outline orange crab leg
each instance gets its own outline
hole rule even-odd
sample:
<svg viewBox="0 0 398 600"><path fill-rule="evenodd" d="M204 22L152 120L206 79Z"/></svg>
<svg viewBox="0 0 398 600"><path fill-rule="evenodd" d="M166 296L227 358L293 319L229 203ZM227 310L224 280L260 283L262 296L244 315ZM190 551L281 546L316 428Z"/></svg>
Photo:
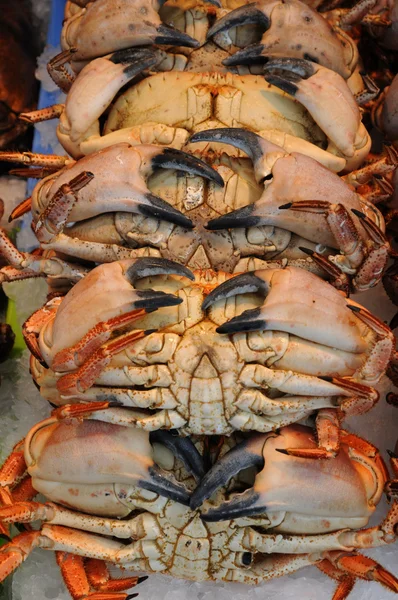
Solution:
<svg viewBox="0 0 398 600"><path fill-rule="evenodd" d="M55 119L60 117L64 110L65 104L55 104L55 105L41 109L25 113L20 113L19 119L30 124L33 124L49 120Z"/></svg>
<svg viewBox="0 0 398 600"><path fill-rule="evenodd" d="M11 222L16 219L21 217L25 214L31 211L32 198L30 197L21 202L17 207L14 208L9 217L8 221Z"/></svg>
<svg viewBox="0 0 398 600"><path fill-rule="evenodd" d="M350 553L330 552L330 561L338 568L354 577L372 581L376 581L383 585L388 589L398 594L398 579L390 573L374 560L363 555Z"/></svg>
<svg viewBox="0 0 398 600"><path fill-rule="evenodd" d="M13 538L11 542L0 548L0 581L2 581L16 569L26 558L33 549L39 545L39 539L42 534L38 531L34 531L30 532L25 532Z"/></svg>
<svg viewBox="0 0 398 600"><path fill-rule="evenodd" d="M57 382L57 388L60 393L64 395L68 395L81 394L93 385L96 379L111 360L113 355L129 347L135 342L152 332L152 330L146 331L140 330L130 332L111 341L106 343L93 354L76 372L62 376Z"/></svg>
<svg viewBox="0 0 398 600"><path fill-rule="evenodd" d="M110 580L108 571L103 561L93 559L86 562L82 557L62 551L56 551L56 559L61 571L61 573L69 592L74 600L130 600L139 594L128 594L120 592L134 587L146 578L133 577L114 580ZM114 589L102 589L101 582L104 577L108 573L104 586L106 588L106 582L109 583L109 587ZM100 577L92 577L93 573L89 573L89 569L93 570L97 569L99 573ZM99 591L91 592L91 587ZM92 561L93 567L89 566Z"/></svg>
<svg viewBox="0 0 398 600"><path fill-rule="evenodd" d="M96 559L86 559L85 568L88 580L92 586L94 588L100 591L107 592L114 592L129 589L145 581L148 577L147 576L137 577L133 577L118 579L111 579L108 569L104 561Z"/></svg>
<svg viewBox="0 0 398 600"><path fill-rule="evenodd" d="M145 309L135 309L124 314L99 323L95 326L75 345L60 351L56 354L52 362L52 369L59 372L66 371L82 366L92 355L96 351L106 342L108 341L113 331L127 326L139 319L143 317L147 314Z"/></svg>
<svg viewBox="0 0 398 600"><path fill-rule="evenodd" d="M15 445L12 452L3 465L0 470L0 484L2 487L9 486L14 484L23 477L26 471L26 466L23 449L24 445L24 440L22 440Z"/></svg>
<svg viewBox="0 0 398 600"><path fill-rule="evenodd" d="M332 564L328 559L325 559L320 562L316 564L317 568L325 574L331 578L339 582L339 584L333 596L332 600L346 600L349 594L352 590L355 584L355 578L343 572Z"/></svg>

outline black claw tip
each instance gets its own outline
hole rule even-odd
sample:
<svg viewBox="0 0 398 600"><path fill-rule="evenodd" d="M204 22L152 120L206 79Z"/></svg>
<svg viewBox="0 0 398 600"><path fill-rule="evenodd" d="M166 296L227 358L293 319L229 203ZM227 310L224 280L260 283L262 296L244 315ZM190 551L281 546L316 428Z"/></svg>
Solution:
<svg viewBox="0 0 398 600"><path fill-rule="evenodd" d="M291 208L293 203L291 202L284 204L280 206L279 207L280 210L290 209Z"/></svg>
<svg viewBox="0 0 398 600"><path fill-rule="evenodd" d="M202 305L202 309L205 310L214 303L220 300L229 298L236 295L254 292L259 292L266 293L266 285L264 281L253 272L247 272L249 273L244 273L228 280L216 288L207 296Z"/></svg>
<svg viewBox="0 0 398 600"><path fill-rule="evenodd" d="M165 220L172 223L187 229L192 229L194 226L191 220L178 210L173 207L161 198L152 194L148 193L144 196L151 204L139 204L138 207L139 212L145 216Z"/></svg>
<svg viewBox="0 0 398 600"><path fill-rule="evenodd" d="M145 336L152 335L150 334L155 333L159 330L155 329L147 329L149 330L145 330L144 333Z"/></svg>
<svg viewBox="0 0 398 600"><path fill-rule="evenodd" d="M261 309L257 308L244 311L240 316L234 318L220 326L216 329L217 333L224 334L229 334L241 332L260 331L265 330L266 326L266 320L256 318L261 314Z"/></svg>
<svg viewBox="0 0 398 600"><path fill-rule="evenodd" d="M226 66L247 65L263 64L268 61L268 57L265 55L263 55L264 48L264 44L254 44L238 51L234 54L227 58L222 61L222 64Z"/></svg>
<svg viewBox="0 0 398 600"><path fill-rule="evenodd" d="M347 308L348 308L354 312L358 313L361 312L361 308L357 306L353 305L347 303Z"/></svg>
<svg viewBox="0 0 398 600"><path fill-rule="evenodd" d="M185 266L170 260L158 257L144 257L136 260L127 270L125 274L128 281L134 285L138 280L143 278L161 274L173 274L185 277L193 281L195 280L194 274Z"/></svg>
<svg viewBox="0 0 398 600"><path fill-rule="evenodd" d="M140 595L137 593L133 593L135 594L131 594L126 596L126 600L133 600L131 599L136 598Z"/></svg>
<svg viewBox="0 0 398 600"><path fill-rule="evenodd" d="M182 299L172 294L168 294L161 291L145 290L138 290L135 292L139 299L134 302L134 307L139 308L148 309L148 313L159 308L170 306L174 306L178 305L182 303Z"/></svg>
<svg viewBox="0 0 398 600"><path fill-rule="evenodd" d="M324 381L327 382L333 383L334 378L330 376L318 376L319 379Z"/></svg>
<svg viewBox="0 0 398 600"><path fill-rule="evenodd" d="M151 160L154 167L169 168L179 170L190 174L199 176L214 182L223 188L225 182L219 173L205 162L197 157L182 151L170 148L165 148L161 153L157 155Z"/></svg>
<svg viewBox="0 0 398 600"><path fill-rule="evenodd" d="M295 96L298 90L298 86L288 80L276 75L272 75L267 73L264 77L268 83L275 86L292 96Z"/></svg>
<svg viewBox="0 0 398 600"><path fill-rule="evenodd" d="M390 457L394 459L397 459L398 458L398 454L396 454L396 453L392 451L387 449L387 452Z"/></svg>
<svg viewBox="0 0 398 600"><path fill-rule="evenodd" d="M245 228L259 225L261 221L261 217L252 215L255 209L255 205L250 205L239 209L238 209L230 213L209 221L205 228L208 230L219 230L226 229Z"/></svg>
<svg viewBox="0 0 398 600"><path fill-rule="evenodd" d="M157 35L153 38L155 43L155 44L164 45L183 46L188 47L195 48L199 47L200 43L196 40L190 36L170 26L163 24L156 29Z"/></svg>
<svg viewBox="0 0 398 600"><path fill-rule="evenodd" d="M353 208L352 207L351 212L361 219L366 219L366 215L363 212Z"/></svg>
<svg viewBox="0 0 398 600"><path fill-rule="evenodd" d="M311 249L305 247L301 247L300 245L299 250L300 250L304 253L310 256L313 256L315 253L315 251Z"/></svg>
<svg viewBox="0 0 398 600"><path fill-rule="evenodd" d="M284 455L290 456L289 455L289 454L286 449L274 449L278 452Z"/></svg>
<svg viewBox="0 0 398 600"><path fill-rule="evenodd" d="M148 576L143 576L139 577L137 581L137 585L141 583L142 583L148 579Z"/></svg>

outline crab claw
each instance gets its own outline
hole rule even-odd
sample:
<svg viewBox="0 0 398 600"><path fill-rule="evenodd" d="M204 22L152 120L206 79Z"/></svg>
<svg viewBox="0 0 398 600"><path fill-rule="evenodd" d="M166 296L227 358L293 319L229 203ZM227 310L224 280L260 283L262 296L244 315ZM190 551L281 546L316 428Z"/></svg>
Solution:
<svg viewBox="0 0 398 600"><path fill-rule="evenodd" d="M215 142L226 143L242 150L250 157L253 162L255 176L258 183L262 183L271 174L273 166L278 158L286 156L287 152L282 148L254 133L246 129L240 128L217 128L198 132L190 137L189 143L204 142ZM220 220L215 218L211 223L217 222ZM224 218L228 218L227 214Z"/></svg>
<svg viewBox="0 0 398 600"><path fill-rule="evenodd" d="M250 292L257 292L266 298L261 307L247 310L217 328L219 334L232 334L240 332L278 330L327 346L338 347L343 350L352 352L359 348L358 326L359 322L348 307L345 299L340 293L318 277L300 268L289 267L282 270L274 269L264 269L235 276L214 289L205 300L204 308L208 308L217 301ZM330 322L330 328L325 336L325 322ZM328 294L331 302L325 304L324 297ZM292 297L290 289L296 290Z"/></svg>
<svg viewBox="0 0 398 600"><path fill-rule="evenodd" d="M161 22L159 15L154 5L159 9L163 5L165 0L160 0L156 3L143 0L119 0L116 9L113 0L97 0L97 2L89 4L82 16L77 22L67 23L62 32L62 47L67 48L75 47L77 50L73 58L74 62L83 61L107 54L116 48L121 49L155 44L162 45L185 46L195 48L200 44L188 35ZM105 35L103 16L107 14Z"/></svg>
<svg viewBox="0 0 398 600"><path fill-rule="evenodd" d="M207 39L222 33L225 34L231 29L249 24L257 24L264 27L264 29L268 29L270 25L270 20L267 14L255 3L250 3L250 4L239 7L217 20L212 27L208 30ZM229 62L230 59L225 59L224 63L225 65L234 64ZM242 63L234 63L238 65Z"/></svg>
<svg viewBox="0 0 398 600"><path fill-rule="evenodd" d="M172 431L159 430L157 431L150 432L150 443L160 443L172 451L175 456L182 461L185 467L194 477L196 481L200 481L205 474L205 468L203 459L190 438L186 437L180 437L177 432L173 433Z"/></svg>
<svg viewBox="0 0 398 600"><path fill-rule="evenodd" d="M224 181L217 171L208 165L202 160L195 156L179 150L171 148L165 148L160 150L158 154L153 157L151 163L151 168L153 169L157 168L174 169L186 172L192 175L197 175L215 183L223 188L224 184Z"/></svg>
<svg viewBox="0 0 398 600"><path fill-rule="evenodd" d="M162 307L179 305L182 300L175 295L153 290L136 290L135 285L140 278L172 274L191 279L194 277L190 270L180 264L164 259L155 257L137 258L101 265L95 268L68 293L62 301L51 326L54 334L54 344L49 348L44 348L46 362L58 371L68 371L85 364L96 357L97 363L89 378L96 377L97 370L110 359L110 348L105 354L101 353L104 343L109 341L113 332L129 326L146 314ZM111 342L115 344L115 353L118 349L117 338ZM86 311L86 306L90 306L90 311Z"/></svg>
<svg viewBox="0 0 398 600"><path fill-rule="evenodd" d="M370 148L370 141L369 136L361 122L361 115L355 99L343 78L338 73L307 60L294 58L276 58L268 62L264 67L265 80L298 99L307 109L315 121L328 137L329 141L329 150L345 157L348 162L346 169L350 170L357 167L368 153Z"/></svg>
<svg viewBox="0 0 398 600"><path fill-rule="evenodd" d="M193 281L195 280L195 276L190 269L178 263L167 259L155 257L145 257L132 261L126 261L126 263L130 262L134 263L126 270L126 277L133 285L140 279L157 275L164 275L173 274L188 278Z"/></svg>
<svg viewBox="0 0 398 600"><path fill-rule="evenodd" d="M224 48L230 50L233 45L229 32L233 28L248 24L257 24L264 32L260 43L253 44L237 52L223 61L224 65L229 66L243 64L256 64L266 62L269 57L282 56L309 59L337 72L347 79L351 74L357 62L358 56L355 44L341 32L336 33L325 19L318 13L298 0L291 0L282 3L264 2L258 1L235 9L217 21L209 31L208 37L215 36Z"/></svg>
<svg viewBox="0 0 398 600"><path fill-rule="evenodd" d="M255 436L250 439L240 443L229 451L220 459L204 477L199 485L192 494L190 503L190 507L193 511L202 505L204 501L211 497L215 491L222 487L226 486L230 479L244 469L251 467L256 467L259 471L264 467L263 448L268 436ZM241 494L233 497L231 501L222 503L222 505L214 509L209 510L202 514L203 520L209 521L222 520L230 518L235 518L252 514L252 507L256 505L255 511L256 513L260 511L257 505L260 496L251 489Z"/></svg>
<svg viewBox="0 0 398 600"><path fill-rule="evenodd" d="M154 464L148 468L148 479L143 479L138 482L139 487L163 496L187 506L190 504L191 493L185 485L177 481L173 475L162 469L158 466Z"/></svg>

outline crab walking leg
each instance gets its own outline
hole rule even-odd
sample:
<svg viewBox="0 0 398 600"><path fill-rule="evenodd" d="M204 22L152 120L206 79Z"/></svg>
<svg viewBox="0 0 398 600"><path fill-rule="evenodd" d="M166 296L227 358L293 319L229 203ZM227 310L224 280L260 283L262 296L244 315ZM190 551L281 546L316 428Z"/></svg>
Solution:
<svg viewBox="0 0 398 600"><path fill-rule="evenodd" d="M329 226L344 256L330 256L329 260L337 265L342 271L352 274L357 273L352 283L358 292L367 289L377 283L387 263L390 246L386 237L379 227L361 212L352 208L353 214L360 219L369 239L367 249L360 238L355 224L350 214L342 204L332 204L326 201L318 201L314 200L289 203L280 207L282 209L287 209L295 211L318 212L325 214Z"/></svg>
<svg viewBox="0 0 398 600"><path fill-rule="evenodd" d="M148 249L135 249L127 247L123 247L117 244L95 242L82 240L71 237L63 233L59 233L54 239L47 243L42 244L44 248L53 250L70 255L76 258L93 262L104 263L108 263L120 260L139 257L147 254L156 256L160 255L158 251L152 247L148 247Z"/></svg>
<svg viewBox="0 0 398 600"><path fill-rule="evenodd" d="M132 539L137 540L142 539L155 540L162 534L154 516L149 513L143 513L131 519L123 520L93 516L69 510L51 502L43 504L36 502L20 502L0 509L0 518L9 523L19 522L28 523L39 520L52 525L59 525L102 535L113 536L122 539Z"/></svg>
<svg viewBox="0 0 398 600"><path fill-rule="evenodd" d="M10 222L21 217L29 212L30 212L32 205L32 198L30 197L23 201L14 208L10 214L8 221ZM27 176L28 178L32 175L28 174Z"/></svg>
<svg viewBox="0 0 398 600"><path fill-rule="evenodd" d="M315 565L324 573L333 579L340 582L333 596L333 600L345 600L353 588L357 578L369 581L374 581L378 582L394 592L398 593L398 580L390 573L374 560L362 555L338 552L330 552L325 559Z"/></svg>
<svg viewBox="0 0 398 600"><path fill-rule="evenodd" d="M106 565L103 561L93 559L85 562L83 558L66 552L56 551L56 560L67 588L73 599L78 600L88 599L93 600L130 600L139 594L126 594L120 593L133 587L145 580L147 577L134 577L119 579L111 579Z"/></svg>
<svg viewBox="0 0 398 600"><path fill-rule="evenodd" d="M49 107L25 113L20 113L19 119L28 123L33 124L41 122L48 120L52 120L60 117L65 109L65 104L56 104Z"/></svg>
<svg viewBox="0 0 398 600"><path fill-rule="evenodd" d="M76 264L69 263L55 256L44 258L39 255L21 252L13 245L4 231L0 228L0 254L9 262L11 266L0 269L0 281L11 281L29 277L48 276L52 278L66 278L72 281L77 281L83 278L87 274L89 270Z"/></svg>
<svg viewBox="0 0 398 600"><path fill-rule="evenodd" d="M52 362L52 369L59 372L67 371L81 366L89 360L93 353L100 349L100 347L108 341L114 331L130 325L147 314L147 308L137 308L122 315L114 317L104 322L100 322L87 332L87 334L75 345L60 351L56 354Z"/></svg>
<svg viewBox="0 0 398 600"><path fill-rule="evenodd" d="M69 552L80 556L99 559L121 565L127 565L137 559L146 557L155 559L160 557L161 553L155 540L133 542L127 546L121 543L96 535L86 533L65 527L58 526L44 525L40 531L19 534L11 542L0 549L0 580L3 580L21 564L35 547L59 551Z"/></svg>
<svg viewBox="0 0 398 600"><path fill-rule="evenodd" d="M68 72L64 65L70 62L76 52L75 47L60 53L54 57L48 62L47 69L51 78L54 82L64 93L68 93L75 79L75 77Z"/></svg>
<svg viewBox="0 0 398 600"><path fill-rule="evenodd" d="M85 363L75 372L64 375L57 381L57 389L63 394L83 392L94 384L97 377L106 366L110 363L112 356L127 348L142 338L153 333L153 330L144 331L140 330L130 332L105 343L89 357Z"/></svg>
<svg viewBox="0 0 398 600"><path fill-rule="evenodd" d="M383 176L394 171L398 165L398 151L392 146L384 146L385 155L381 158L368 164L341 177L346 182L356 188L371 181L375 175Z"/></svg>
<svg viewBox="0 0 398 600"><path fill-rule="evenodd" d="M395 345L395 338L390 328L374 315L350 299L350 303L347 303L348 308L354 312L358 318L366 324L370 329L374 331L379 338L374 345L362 368L356 373L355 378L370 384L375 383L380 379L380 368L381 364L385 365L382 372L386 371L394 351Z"/></svg>
<svg viewBox="0 0 398 600"><path fill-rule="evenodd" d="M66 155L64 156L48 154L43 154L30 152L6 151L0 151L0 162L4 161L7 162L16 162L24 164L26 166L38 166L58 170L69 164L73 164L75 161Z"/></svg>
<svg viewBox="0 0 398 600"><path fill-rule="evenodd" d="M67 184L62 185L57 192L52 198L39 218L34 227L35 233L39 241L45 242L51 239L63 229L72 210L75 204L78 200L77 193L88 184L91 182L94 177L93 173L84 170Z"/></svg>

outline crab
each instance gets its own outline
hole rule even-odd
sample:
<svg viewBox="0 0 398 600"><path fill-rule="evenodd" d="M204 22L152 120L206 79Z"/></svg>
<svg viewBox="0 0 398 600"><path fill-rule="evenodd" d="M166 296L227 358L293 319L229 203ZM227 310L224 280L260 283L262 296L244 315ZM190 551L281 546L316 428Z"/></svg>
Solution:
<svg viewBox="0 0 398 600"><path fill-rule="evenodd" d="M310 81L300 85L299 101L292 99L263 80L261 67L259 74L251 74L249 67L233 68L236 73L228 73L221 63L227 54L210 41L200 49L192 52L187 56L149 47L130 48L103 55L89 62L80 72L70 88L65 107L58 106L27 114L22 117L31 122L59 116L58 136L65 149L76 158L119 141L165 143L181 148L189 134L206 127L206 123L225 125L246 125L258 131L268 139L278 143L292 145L298 150L319 158L325 165L336 171L352 170L361 164L369 151L370 139L361 122L359 109L344 79L337 73L320 65L313 66L311 75L308 66L306 76ZM77 54L67 49L51 65L62 85L70 86L70 80L65 74L65 64ZM142 74L147 75L134 86L127 89L112 106L102 136L98 119L113 102L118 91L129 82L136 82ZM347 112L348 118L342 123L331 125L327 105L331 111L337 102L341 114ZM312 86L323 88L329 105L317 101L317 95L313 93ZM279 58L276 65L270 60L264 67L268 76L279 67ZM160 107L157 99L166 85L170 92ZM349 149L340 139L346 135L352 138ZM296 0L288 0L299 5L307 12L312 10ZM97 0L86 13L100 6L101 2ZM163 71L154 75L145 73L147 69ZM293 56L291 60L293 65L301 60ZM326 20L314 13L325 25ZM254 102L257 106L256 111L251 110ZM333 92L333 102L329 94L332 88Z"/></svg>
<svg viewBox="0 0 398 600"><path fill-rule="evenodd" d="M374 386L388 366L394 343L393 332L365 309L347 300L329 284L302 269L292 267L262 270L233 277L222 273L198 272L194 283L193 276L185 267L165 266L163 273L177 273L166 278L151 276L161 272L163 259L143 258L116 262L96 267L63 298L53 299L24 324L25 339L33 354L31 372L42 394L55 406L74 401L89 403L111 399L126 408L110 407L102 417L121 424L127 421L147 430L177 428L184 434L229 434L236 430L266 432L297 421L316 412L319 443L317 454L309 450L308 457L331 457L339 453L339 421L347 414L360 414L372 408L379 398ZM129 311L119 294L111 297L108 290L126 288L131 296L130 284L122 281L121 274L132 271L151 278L140 281L135 274L136 294L149 295L147 310L153 305L152 295L167 290L160 298L164 306L151 315ZM145 410L139 418L129 415L129 407ZM121 338L111 333L123 325L127 331ZM293 288L298 300L285 301ZM225 323L225 316L234 318Z"/></svg>
<svg viewBox="0 0 398 600"><path fill-rule="evenodd" d="M25 465L21 459L21 445L9 462L19 474L25 469L32 478L33 489L43 493L51 502L14 501L0 509L2 522L20 522L43 521L40 530L22 533L0 549L0 571L2 579L20 564L35 547L56 550L62 559L68 553L97 560L86 563L93 574L103 559L120 567L150 573L157 572L191 580L225 580L255 585L313 564L338 581L338 598L346 598L357 577L376 581L398 593L398 580L373 560L356 555L355 550L368 547L381 546L395 541L398 515L396 503L380 526L364 529L382 494L388 474L376 448L354 435L345 433L341 453L334 462L309 462L274 451L295 445L315 444L311 429L300 426L285 427L279 434L252 436L225 454L232 440L221 449L223 456L205 476L190 498L191 508L165 496L162 489L147 487L148 471L154 464L146 434L130 427L122 427L94 420L80 412L80 421L50 419L36 425L29 433L24 443ZM185 470L167 450L163 450L163 462L183 480L178 485L185 489L195 484L189 474L193 469L192 464L201 468L200 458L191 441L187 458L184 440L170 436L172 450L185 464ZM262 469L255 479L254 487L226 502L224 491L198 509L199 503L248 464ZM78 582L87 582L83 561L74 560L75 585L69 587L77 599L83 594ZM13 472L8 469L2 484L12 489ZM229 494L239 491L245 484L238 480L228 490ZM72 453L80 459L66 465L63 456ZM63 573L67 576L67 560L59 560ZM89 468L85 465L87 456L96 457ZM73 417L75 408L71 406L64 416ZM94 450L100 446L104 451L99 454ZM112 459L116 454L118 467Z"/></svg>
<svg viewBox="0 0 398 600"><path fill-rule="evenodd" d="M12 266L1 269L2 278L8 280L39 273L75 280L83 276L77 265L66 262L65 270L61 269L62 260L69 256L97 263L149 254L169 258L196 269L219 269L227 272L244 270L249 256L259 264L265 260L283 260L312 269L324 277L326 269L336 284L359 291L373 286L379 281L388 257L388 244L383 234L384 222L378 210L355 192L336 175L311 158L296 152L289 152L249 131L237 128L202 131L190 139L191 153L198 143L209 142L200 152L212 163L213 169L197 157L177 150L146 145L130 146L126 143L116 144L74 162L68 159L67 166L37 184L31 199L26 200L12 213L11 218L20 216L31 207L35 232L43 250L62 253L63 259L53 255L47 259L18 252L4 234L0 235L0 248ZM41 155L7 153L7 158L31 164L46 162ZM231 157L231 152L236 149L246 152L250 158ZM216 148L223 143L230 144L228 154ZM227 212L231 205L238 204L238 211ZM316 254L315 259L309 262L306 253ZM53 166L56 161L53 155L48 162ZM163 167L159 174L153 172L159 167ZM59 156L59 165L66 160ZM287 211L289 200L294 202Z"/></svg>

